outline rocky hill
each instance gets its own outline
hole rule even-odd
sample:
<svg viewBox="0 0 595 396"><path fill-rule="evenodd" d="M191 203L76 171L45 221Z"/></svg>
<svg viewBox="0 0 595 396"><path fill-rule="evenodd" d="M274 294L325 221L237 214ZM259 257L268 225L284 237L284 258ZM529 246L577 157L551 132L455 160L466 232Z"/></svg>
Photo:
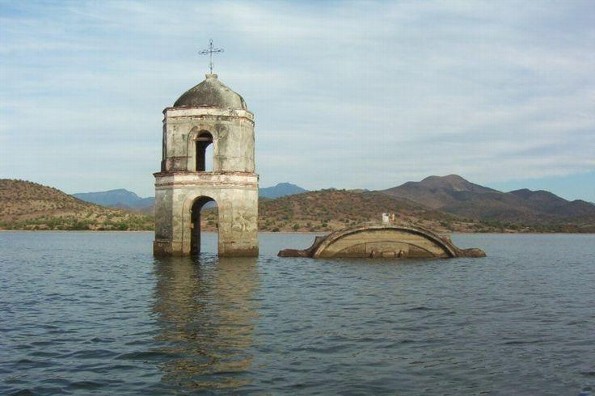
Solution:
<svg viewBox="0 0 595 396"><path fill-rule="evenodd" d="M469 197L485 194L501 194L498 191L472 183L457 175L450 175L445 177L431 176L426 178L419 182L410 181L400 186L381 191L391 196L409 199L414 201L429 208L438 209L457 204Z"/></svg>
<svg viewBox="0 0 595 396"><path fill-rule="evenodd" d="M461 219L451 215L424 207L404 199L395 198L382 193L358 190L354 191L330 189L326 190L314 191L284 197L273 200L261 200L259 204L259 230L274 232L282 231L317 232L337 230L349 226L365 223L380 223L383 213L394 213L398 224L415 224L433 229L438 232L453 231L469 232L488 231L498 231L495 227L476 221ZM216 209L206 209L202 213L203 229L214 230L217 219Z"/></svg>
<svg viewBox="0 0 595 396"><path fill-rule="evenodd" d="M51 230L145 230L153 228L153 218L149 216L100 206L84 202L57 189L26 181L7 179L0 179L0 229Z"/></svg>
<svg viewBox="0 0 595 396"><path fill-rule="evenodd" d="M505 193L472 183L457 175L450 175L445 177L431 176L419 182L409 182L382 192L393 197L408 199L430 208L448 213L456 216L485 222L489 224L504 224L530 227L535 230L551 230L581 232L593 232L595 228L595 205L579 200L571 202L545 191L532 191L525 189Z"/></svg>
<svg viewBox="0 0 595 396"><path fill-rule="evenodd" d="M581 200L568 201L549 192L541 190L537 191L533 191L526 189L522 189L509 192L509 194L519 197L524 201L523 204L538 212L546 213L553 216L573 219L580 218L593 218L595 211L595 205L591 203Z"/></svg>

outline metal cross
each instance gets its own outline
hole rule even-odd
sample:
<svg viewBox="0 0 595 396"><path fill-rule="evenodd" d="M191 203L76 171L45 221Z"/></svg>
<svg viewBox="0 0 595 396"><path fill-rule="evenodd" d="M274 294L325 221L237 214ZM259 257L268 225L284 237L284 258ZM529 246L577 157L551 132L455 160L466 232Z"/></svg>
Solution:
<svg viewBox="0 0 595 396"><path fill-rule="evenodd" d="M210 57L209 68L210 66L210 74L213 74L213 64L212 57L213 53L221 53L225 51L221 48L214 48L213 45L213 41L214 40L210 39L209 46L209 48L205 50L199 51L200 56L201 55L207 55L207 53Z"/></svg>

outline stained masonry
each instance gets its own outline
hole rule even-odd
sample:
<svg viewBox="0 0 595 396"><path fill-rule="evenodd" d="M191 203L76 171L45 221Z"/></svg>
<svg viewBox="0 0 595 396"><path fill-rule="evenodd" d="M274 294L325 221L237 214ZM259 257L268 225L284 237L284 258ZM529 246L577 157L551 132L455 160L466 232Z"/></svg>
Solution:
<svg viewBox="0 0 595 396"><path fill-rule="evenodd" d="M258 256L257 224L258 214L258 176L255 172L254 143L254 115L249 111L243 98L219 81L216 74L207 74L205 80L186 92L171 106L164 110L161 171L156 173L155 234L153 249L155 255L187 255L200 252L200 211L207 202L215 201L218 209L218 252L220 256ZM212 160L206 157L212 144Z"/></svg>

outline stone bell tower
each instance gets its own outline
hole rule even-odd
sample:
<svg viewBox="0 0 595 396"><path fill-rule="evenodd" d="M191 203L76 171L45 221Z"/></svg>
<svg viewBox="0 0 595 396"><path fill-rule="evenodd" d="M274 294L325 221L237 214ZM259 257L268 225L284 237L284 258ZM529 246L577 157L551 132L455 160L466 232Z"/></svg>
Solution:
<svg viewBox="0 0 595 396"><path fill-rule="evenodd" d="M218 209L218 256L258 256L257 226L258 214L258 176L255 172L255 150L254 115L249 111L243 98L220 82L217 75L209 73L204 81L187 91L172 106L164 109L161 171L154 174L156 179L155 216L155 237L153 249L155 255L188 255L200 252L200 210L206 202L215 201ZM212 144L212 159L207 158L207 148ZM207 168L212 162L212 169Z"/></svg>

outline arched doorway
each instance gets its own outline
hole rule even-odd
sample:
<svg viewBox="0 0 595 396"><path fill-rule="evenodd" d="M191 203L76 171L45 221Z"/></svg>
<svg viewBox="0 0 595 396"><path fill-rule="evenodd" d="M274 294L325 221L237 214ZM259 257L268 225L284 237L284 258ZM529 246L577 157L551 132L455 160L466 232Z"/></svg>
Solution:
<svg viewBox="0 0 595 396"><path fill-rule="evenodd" d="M202 196L195 199L191 209L191 255L199 255L201 251L201 233L204 229L208 231L216 231L218 228L218 210L216 202L213 198L206 196Z"/></svg>
<svg viewBox="0 0 595 396"><path fill-rule="evenodd" d="M196 172L213 171L213 137L210 132L206 131L201 131L196 139Z"/></svg>

